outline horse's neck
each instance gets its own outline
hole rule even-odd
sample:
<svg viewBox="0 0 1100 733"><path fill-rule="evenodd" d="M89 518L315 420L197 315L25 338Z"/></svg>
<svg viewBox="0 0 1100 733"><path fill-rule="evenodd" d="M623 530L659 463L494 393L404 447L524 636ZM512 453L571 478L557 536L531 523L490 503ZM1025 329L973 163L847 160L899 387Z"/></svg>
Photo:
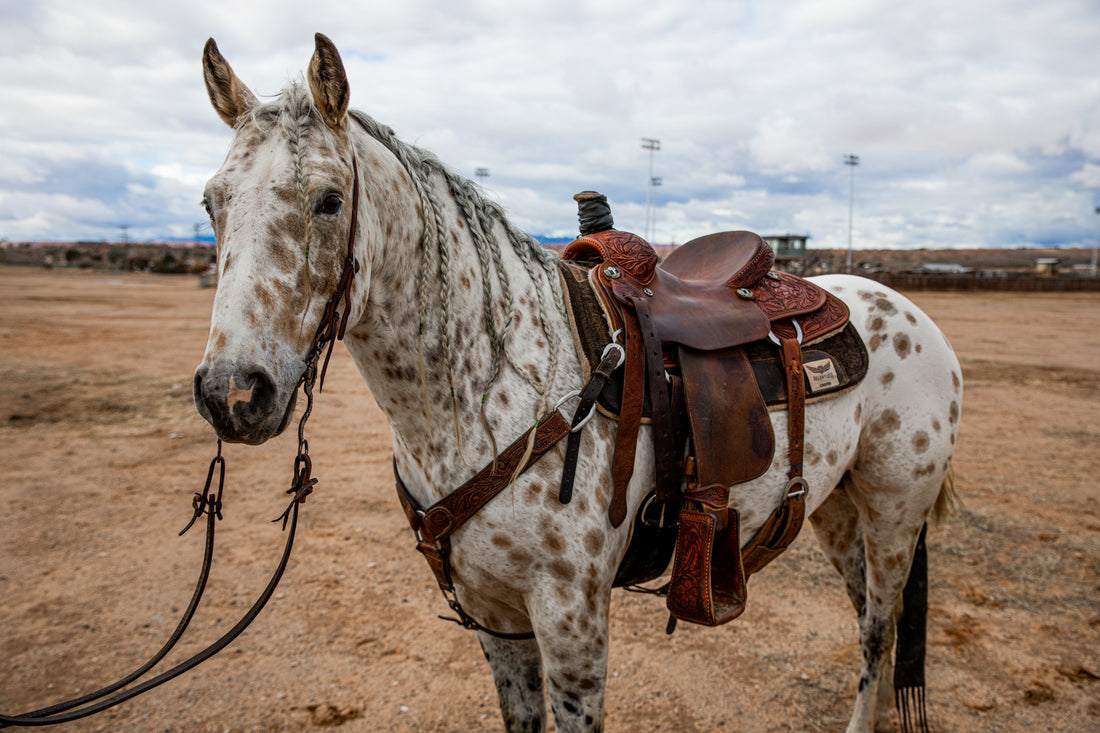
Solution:
<svg viewBox="0 0 1100 733"><path fill-rule="evenodd" d="M349 333L348 348L393 429L395 453L404 479L421 500L433 501L465 481L531 425L565 393L580 386L580 370L554 278L541 264L528 262L510 244L504 222L494 220L484 239L473 233L443 174L436 170L429 178L442 224L439 237L432 222L427 222L427 242L421 242L426 223L420 215L415 226L387 221L373 223L386 243L371 254L368 300L363 318ZM415 183L407 176L395 175L403 203L394 211L422 209ZM478 246L496 250L479 259Z"/></svg>

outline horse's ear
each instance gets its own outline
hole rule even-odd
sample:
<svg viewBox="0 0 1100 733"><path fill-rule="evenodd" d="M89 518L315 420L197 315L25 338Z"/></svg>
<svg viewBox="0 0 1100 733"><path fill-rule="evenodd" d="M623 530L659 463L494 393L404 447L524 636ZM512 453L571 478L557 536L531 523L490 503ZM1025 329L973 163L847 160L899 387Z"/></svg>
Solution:
<svg viewBox="0 0 1100 733"><path fill-rule="evenodd" d="M330 127L337 128L342 126L348 109L350 92L347 76L339 54L333 42L323 34L317 33L315 37L315 51L310 62L308 78L315 105L325 121Z"/></svg>
<svg viewBox="0 0 1100 733"><path fill-rule="evenodd" d="M212 104L219 115L229 126L234 127L238 119L258 104L257 98L237 77L228 63L220 53L214 40L210 38L205 45L203 55L204 80Z"/></svg>

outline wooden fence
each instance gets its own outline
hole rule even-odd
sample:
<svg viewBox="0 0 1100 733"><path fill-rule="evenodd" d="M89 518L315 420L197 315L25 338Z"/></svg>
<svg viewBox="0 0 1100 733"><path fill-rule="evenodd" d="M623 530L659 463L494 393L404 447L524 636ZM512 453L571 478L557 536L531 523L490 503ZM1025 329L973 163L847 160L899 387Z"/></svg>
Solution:
<svg viewBox="0 0 1100 733"><path fill-rule="evenodd" d="M961 291L983 290L1025 292L1078 292L1085 291L1100 292L1100 278L1072 277L1045 277L1031 276L1009 277L993 277L973 273L961 274L874 273L866 276L894 289L915 291L921 290Z"/></svg>

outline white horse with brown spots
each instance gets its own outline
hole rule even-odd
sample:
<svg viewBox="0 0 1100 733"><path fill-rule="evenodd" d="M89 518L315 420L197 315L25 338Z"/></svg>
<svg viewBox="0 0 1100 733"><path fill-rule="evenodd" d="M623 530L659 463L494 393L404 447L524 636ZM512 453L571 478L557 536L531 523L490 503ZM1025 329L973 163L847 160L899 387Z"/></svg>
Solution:
<svg viewBox="0 0 1100 733"><path fill-rule="evenodd" d="M563 304L556 257L518 230L470 182L445 169L432 155L398 141L391 130L348 108L349 87L339 55L329 40L318 34L306 87L293 83L273 102L261 103L238 79L211 40L204 52L205 80L214 108L235 133L226 161L206 187L204 199L217 237L219 280L207 350L195 378L196 406L224 440L258 444L279 433L288 424L314 332L341 273L351 227L353 191L358 186L358 222L350 247L361 268L351 282L346 347L390 423L396 467L413 497L427 507L466 481L583 382ZM923 524L948 497L947 480L961 404L960 369L951 348L933 322L904 297L863 278L830 275L816 280L844 300L870 352L869 373L855 390L806 407L807 510L825 552L843 576L859 617L862 670L850 732L888 725L893 616ZM458 599L471 617L496 632L534 632L534 640L505 639L477 632L497 686L505 727L512 732L544 730L546 689L558 731L600 730L604 715L610 592L632 523L611 528L607 514L615 423L599 415L585 428L572 503L557 500L563 458L552 450L452 536L452 573ZM786 412L771 412L776 438L775 461L765 475L733 491L742 538L751 538L776 505L786 480ZM628 495L630 517L653 485L653 451L644 425Z"/></svg>

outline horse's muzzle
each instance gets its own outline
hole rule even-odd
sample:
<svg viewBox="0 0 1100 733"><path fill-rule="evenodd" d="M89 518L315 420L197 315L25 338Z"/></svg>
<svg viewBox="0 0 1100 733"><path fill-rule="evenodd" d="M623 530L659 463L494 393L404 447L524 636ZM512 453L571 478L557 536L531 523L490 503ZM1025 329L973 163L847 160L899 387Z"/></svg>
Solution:
<svg viewBox="0 0 1100 733"><path fill-rule="evenodd" d="M197 410L211 425L223 441L257 445L282 432L292 416L295 403L296 391L287 398L280 399L279 389L274 379L265 368L255 365L219 369L203 363L195 372L193 392ZM280 403L285 400L285 408L279 412Z"/></svg>

